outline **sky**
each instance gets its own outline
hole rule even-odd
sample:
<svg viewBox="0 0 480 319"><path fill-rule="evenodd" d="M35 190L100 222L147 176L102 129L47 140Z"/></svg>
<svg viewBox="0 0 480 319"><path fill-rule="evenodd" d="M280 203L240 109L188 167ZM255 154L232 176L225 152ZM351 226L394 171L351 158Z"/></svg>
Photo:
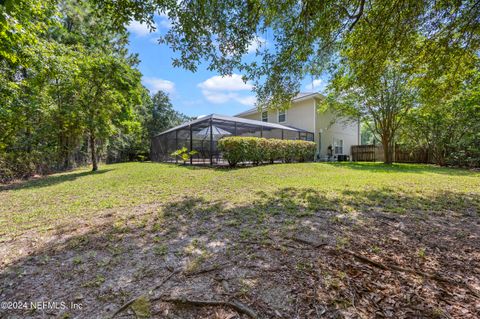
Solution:
<svg viewBox="0 0 480 319"><path fill-rule="evenodd" d="M142 82L153 94L160 90L168 93L172 102L174 109L189 116L200 116L214 113L224 115L234 115L253 107L255 103L255 95L252 91L252 83L244 83L241 74L235 73L228 77L221 77L216 72L207 71L207 64L201 64L195 73L181 68L176 68L172 66L173 51L165 45L157 42L158 37L168 31L170 24L166 16L155 16L155 22L156 30L152 33L147 26L133 20L127 28L130 34L129 38L130 42L129 49L132 53L138 53L140 61L139 68L143 75ZM302 91L308 92L317 91L321 92L326 86L325 78L302 80ZM257 46L269 46L268 40L258 37L249 47L247 58L254 59Z"/></svg>

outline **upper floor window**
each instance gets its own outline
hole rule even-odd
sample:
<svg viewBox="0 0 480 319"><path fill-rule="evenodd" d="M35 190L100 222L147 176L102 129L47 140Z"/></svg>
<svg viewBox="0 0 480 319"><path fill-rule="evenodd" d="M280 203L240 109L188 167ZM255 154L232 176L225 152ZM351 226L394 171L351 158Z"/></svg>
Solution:
<svg viewBox="0 0 480 319"><path fill-rule="evenodd" d="M334 138L334 155L343 154L343 139L340 139Z"/></svg>
<svg viewBox="0 0 480 319"><path fill-rule="evenodd" d="M279 110L278 113L278 121L279 123L286 122L286 111L284 110Z"/></svg>
<svg viewBox="0 0 480 319"><path fill-rule="evenodd" d="M264 122L268 122L268 111L263 111L265 112L262 112L261 116L261 120Z"/></svg>

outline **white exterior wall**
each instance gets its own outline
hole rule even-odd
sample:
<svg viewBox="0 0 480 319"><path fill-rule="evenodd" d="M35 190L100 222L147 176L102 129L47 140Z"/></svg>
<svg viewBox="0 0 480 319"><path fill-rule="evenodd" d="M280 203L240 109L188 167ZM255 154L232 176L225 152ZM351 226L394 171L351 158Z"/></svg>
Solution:
<svg viewBox="0 0 480 319"><path fill-rule="evenodd" d="M329 145L333 146L334 138L343 139L343 154L351 155L351 146L360 144L359 137L359 129L357 121L349 121L338 119L333 123L334 117L332 112L328 111L321 113L316 112L316 103L314 98L310 98L305 100L293 103L291 108L286 111L286 122L278 123L278 110L268 110L268 122L273 123L277 123L306 130L310 132L314 132L314 140L320 150L320 156L323 157L327 156L327 150ZM250 114L238 116L244 118L261 121L261 112L258 112ZM321 142L319 139L321 135Z"/></svg>
<svg viewBox="0 0 480 319"><path fill-rule="evenodd" d="M273 123L277 123L288 126L292 126L298 128L306 130L310 132L314 132L315 128L315 104L314 99L310 99L298 102L293 104L291 108L286 111L286 122L278 122L278 110L268 110L268 122ZM239 116L240 117L255 120L261 121L261 111L256 113Z"/></svg>
<svg viewBox="0 0 480 319"><path fill-rule="evenodd" d="M351 155L351 145L360 145L359 136L359 130L358 121L355 121L348 119L335 118L331 111L328 110L317 114L315 135L315 140L318 141L321 135L320 148L320 156L327 156L328 152L328 146L330 145L334 146L334 139L343 139L343 154L347 155Z"/></svg>

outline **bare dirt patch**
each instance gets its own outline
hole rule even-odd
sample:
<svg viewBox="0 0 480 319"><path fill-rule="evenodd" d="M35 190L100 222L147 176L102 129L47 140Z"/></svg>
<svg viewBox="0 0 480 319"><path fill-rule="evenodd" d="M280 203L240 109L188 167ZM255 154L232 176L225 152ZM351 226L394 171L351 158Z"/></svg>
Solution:
<svg viewBox="0 0 480 319"><path fill-rule="evenodd" d="M232 207L229 203L204 201L201 197L186 197L169 204L154 204L120 212L106 211L87 223L76 221L46 233L37 234L32 230L0 244L0 252L3 270L0 276L0 300L5 301L63 301L80 304L83 309L19 310L0 310L3 318L38 318L53 317L104 318L114 315L119 318L149 317L154 318L291 318L365 318L376 317L399 318L478 318L480 314L480 221L476 212L446 212L411 211L405 214L386 213L376 206L349 212L321 209L327 199L312 189L284 188L248 205Z"/></svg>

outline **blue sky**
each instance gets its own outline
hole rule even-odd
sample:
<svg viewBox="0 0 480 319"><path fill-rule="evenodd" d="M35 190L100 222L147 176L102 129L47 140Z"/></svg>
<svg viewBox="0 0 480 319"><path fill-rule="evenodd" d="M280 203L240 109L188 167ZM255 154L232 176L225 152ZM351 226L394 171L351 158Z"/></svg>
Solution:
<svg viewBox="0 0 480 319"><path fill-rule="evenodd" d="M252 84L243 82L240 74L234 74L229 77L222 78L216 73L207 70L207 65L200 65L197 72L193 73L181 68L174 68L171 64L174 53L165 45L159 45L156 41L160 35L165 33L171 25L166 16L155 16L156 31L150 32L147 26L134 21L128 26L130 43L129 48L132 53L138 53L141 61L139 67L143 75L142 82L152 93L162 90L168 93L175 109L189 116L196 116L214 113L226 115L232 115L253 107L255 102L255 96L252 90ZM302 81L302 91L322 91L326 83L325 79L310 79ZM268 46L269 42L261 36L249 46L248 58L254 59L256 48L260 46Z"/></svg>

